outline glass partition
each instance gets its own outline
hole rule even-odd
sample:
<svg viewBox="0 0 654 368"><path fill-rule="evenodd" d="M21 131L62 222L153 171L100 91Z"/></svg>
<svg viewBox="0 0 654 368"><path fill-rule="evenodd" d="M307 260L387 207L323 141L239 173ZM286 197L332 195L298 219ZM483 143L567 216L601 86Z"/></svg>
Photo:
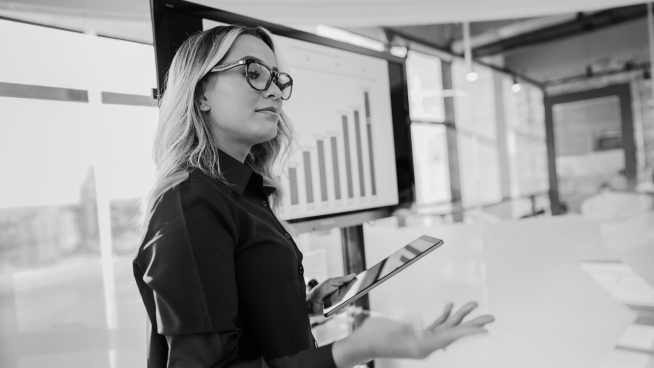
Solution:
<svg viewBox="0 0 654 368"><path fill-rule="evenodd" d="M154 171L150 153L157 116L156 102L148 95L156 85L153 46L0 20L0 41L3 45L3 66L0 70L0 114L2 122L0 137L0 170L3 174L0 200L0 367L138 367L145 362L145 312L133 280L131 263L142 234L135 223L138 202L151 185Z"/></svg>

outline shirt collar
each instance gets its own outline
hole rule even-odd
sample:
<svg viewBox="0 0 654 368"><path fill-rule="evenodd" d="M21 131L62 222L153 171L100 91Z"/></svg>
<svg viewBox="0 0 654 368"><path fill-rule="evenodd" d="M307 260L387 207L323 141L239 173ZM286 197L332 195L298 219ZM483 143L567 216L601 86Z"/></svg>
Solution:
<svg viewBox="0 0 654 368"><path fill-rule="evenodd" d="M249 183L263 189L268 196L275 192L275 187L264 186L263 179L259 174L255 173L253 169L247 165L237 160L221 150L219 150L219 157L220 169L226 181L230 184L229 188L238 195L242 195L246 187Z"/></svg>

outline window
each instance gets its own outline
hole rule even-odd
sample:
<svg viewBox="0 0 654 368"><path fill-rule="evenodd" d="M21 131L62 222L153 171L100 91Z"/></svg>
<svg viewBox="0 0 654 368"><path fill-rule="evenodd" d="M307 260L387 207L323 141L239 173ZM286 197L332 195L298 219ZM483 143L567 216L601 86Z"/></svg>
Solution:
<svg viewBox="0 0 654 368"><path fill-rule="evenodd" d="M98 362L108 362L111 367L141 366L145 347L145 313L132 277L131 262L142 236L134 223L138 202L151 185L154 171L150 151L158 116L155 101L149 97L151 89L156 86L153 46L0 20L0 41L3 45L3 66L0 70L0 170L3 174L0 195L0 278L2 282L0 312L3 322L0 346L7 347L0 356L0 367L56 366L77 367L97 366Z"/></svg>

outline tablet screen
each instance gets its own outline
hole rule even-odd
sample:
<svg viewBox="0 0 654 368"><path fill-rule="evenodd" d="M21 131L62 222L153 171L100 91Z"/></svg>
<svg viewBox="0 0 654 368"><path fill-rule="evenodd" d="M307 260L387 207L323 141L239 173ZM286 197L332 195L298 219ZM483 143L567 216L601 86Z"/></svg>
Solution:
<svg viewBox="0 0 654 368"><path fill-rule="evenodd" d="M324 315L327 317L332 315L345 306L353 302L374 288L438 247L443 244L442 240L424 235L394 253L382 261L358 275L351 281L344 285L324 299Z"/></svg>

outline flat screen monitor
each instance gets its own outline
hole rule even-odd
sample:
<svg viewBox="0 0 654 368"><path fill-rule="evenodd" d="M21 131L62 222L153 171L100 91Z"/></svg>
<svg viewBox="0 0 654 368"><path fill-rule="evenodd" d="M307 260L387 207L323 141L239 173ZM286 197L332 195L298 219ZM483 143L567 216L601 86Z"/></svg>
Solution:
<svg viewBox="0 0 654 368"><path fill-rule="evenodd" d="M337 224L328 220L336 217L395 207L413 201L413 179L406 87L404 75L404 60L386 53L370 50L300 31L222 11L187 1L156 1L152 2L155 30L155 47L157 48L157 27L168 27L168 55L174 55L174 50L183 40L171 41L180 30L191 35L189 27L199 27L203 30L226 24L262 25L272 32L277 46L285 59L294 82L292 99L283 102L283 110L290 118L296 134L295 142L287 159L276 162L274 173L282 184L285 195L282 216L285 220L296 223L314 220Z"/></svg>

